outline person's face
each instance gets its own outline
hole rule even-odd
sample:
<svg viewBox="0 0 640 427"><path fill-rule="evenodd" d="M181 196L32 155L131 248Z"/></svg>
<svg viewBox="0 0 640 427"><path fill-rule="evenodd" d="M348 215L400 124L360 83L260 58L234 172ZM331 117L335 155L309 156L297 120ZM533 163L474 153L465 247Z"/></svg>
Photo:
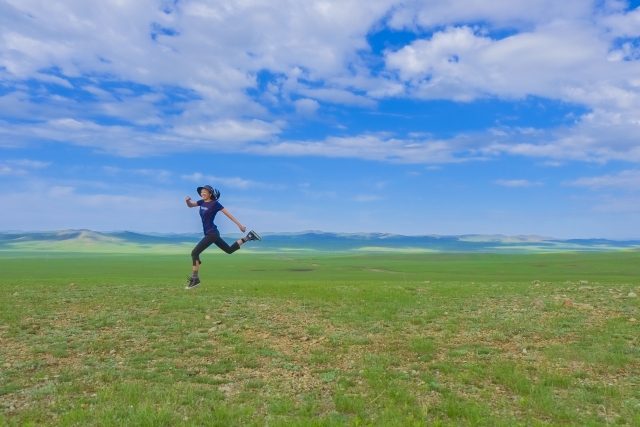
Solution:
<svg viewBox="0 0 640 427"><path fill-rule="evenodd" d="M206 200L211 198L211 193L210 191L206 189L202 189L200 193L201 197Z"/></svg>

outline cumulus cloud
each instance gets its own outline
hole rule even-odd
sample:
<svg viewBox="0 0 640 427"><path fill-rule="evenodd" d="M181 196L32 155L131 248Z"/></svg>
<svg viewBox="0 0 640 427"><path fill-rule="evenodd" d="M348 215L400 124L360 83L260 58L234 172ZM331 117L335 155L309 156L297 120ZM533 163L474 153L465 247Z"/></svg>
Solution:
<svg viewBox="0 0 640 427"><path fill-rule="evenodd" d="M179 2L152 0L91 4L78 0L59 2L6 0L0 4L0 79L4 88L0 100L0 146L8 147L43 140L62 141L128 157L200 149L273 155L313 155L362 158L391 161L444 162L504 155L534 156L555 160L607 161L615 159L640 162L640 65L637 39L640 35L640 10L628 11L625 2L610 0L596 4L579 0L554 1L502 0L483 2L467 0L400 1L396 0L277 0L266 2L187 0ZM416 134L404 139L365 135L329 136L319 141L290 141L282 137L292 108L301 116L321 113L320 103L347 108L374 108L384 98L444 99L470 103L479 98L522 99L534 96L582 105L590 111L571 125L548 130L499 129L442 140ZM382 29L413 31L419 38L405 45L387 49L376 58L366 37Z"/></svg>
<svg viewBox="0 0 640 427"><path fill-rule="evenodd" d="M191 116L204 116L217 113L222 118L235 118L249 112L259 117L266 111L244 92L257 86L256 75L260 70L268 70L275 74L288 75L296 90L312 89L306 84L297 81L298 76L314 81L353 74L346 68L357 59L356 51L367 47L365 37L371 27L394 2L386 0L368 1L314 1L301 3L293 0L280 0L258 5L237 1L219 2L194 0L171 4L163 1L149 0L132 3L104 3L87 8L83 2L74 0L55 5L44 1L6 2L2 5L2 29L0 41L0 64L4 69L3 77L8 80L43 79L68 87L72 86L69 80L88 75L110 75L122 81L147 85L158 94L163 93L163 85L176 86L192 91L199 101L183 106ZM316 92L318 97L363 103L372 102L339 89L322 88ZM109 98L104 88L84 84L82 88L101 98ZM306 72L292 74L292 70L300 70L300 65Z"/></svg>
<svg viewBox="0 0 640 427"><path fill-rule="evenodd" d="M307 98L303 98L295 101L294 103L297 114L308 115L312 115L317 111L319 107L319 103L315 100Z"/></svg>
<svg viewBox="0 0 640 427"><path fill-rule="evenodd" d="M487 96L498 96L509 99L517 99L532 95L572 102L577 102L593 106L626 107L631 102L637 102L637 91L628 85L640 67L634 63L624 64L611 62L607 58L612 41L608 35L585 23L576 21L567 23L553 22L529 32L523 32L501 39L495 39L469 26L451 27L435 33L428 39L420 39L398 50L386 52L386 64L389 70L397 72L399 79L405 83L409 94L423 99L451 99L465 101Z"/></svg>
<svg viewBox="0 0 640 427"><path fill-rule="evenodd" d="M557 19L550 15L540 15L536 26L502 38L494 38L481 27L466 25L447 27L397 50L388 50L385 54L386 66L404 86L405 94L423 99L450 99L467 102L480 98L493 97L516 100L532 95L583 105L592 111L576 119L574 125L550 130L532 143L515 137L507 142L500 141L492 145L498 152L516 155L603 162L614 159L640 162L637 140L640 133L640 82L636 77L640 69L640 61L633 60L632 44L624 42L618 55L615 47L618 37L640 37L640 11L622 12L621 3L589 13L575 2L568 7L562 7L565 19ZM415 21L429 26L435 14L419 14ZM499 25L504 14L496 13L493 17ZM525 22L536 16L535 11L529 18L523 18ZM473 10L475 6L469 5L464 11ZM529 10L528 6L518 10Z"/></svg>

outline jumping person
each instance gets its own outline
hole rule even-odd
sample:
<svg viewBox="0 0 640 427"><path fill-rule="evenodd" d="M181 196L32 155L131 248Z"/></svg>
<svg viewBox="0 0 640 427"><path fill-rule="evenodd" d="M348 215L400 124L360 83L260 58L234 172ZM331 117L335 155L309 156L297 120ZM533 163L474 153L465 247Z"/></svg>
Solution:
<svg viewBox="0 0 640 427"><path fill-rule="evenodd" d="M191 253L193 268L192 276L188 278L189 283L185 289L189 290L194 288L201 283L198 277L198 273L201 262L199 257L201 253L213 243L228 254L232 253L239 249L241 245L249 241L262 239L252 230L244 237L238 240L230 246L222 239L214 221L216 214L220 211L236 224L243 233L246 231L246 227L236 220L231 213L218 202L220 196L220 192L208 185L196 188L202 199L195 202L191 202L191 197L187 196L185 200L188 207L194 207L199 206L199 212L202 220L204 237L196 246Z"/></svg>

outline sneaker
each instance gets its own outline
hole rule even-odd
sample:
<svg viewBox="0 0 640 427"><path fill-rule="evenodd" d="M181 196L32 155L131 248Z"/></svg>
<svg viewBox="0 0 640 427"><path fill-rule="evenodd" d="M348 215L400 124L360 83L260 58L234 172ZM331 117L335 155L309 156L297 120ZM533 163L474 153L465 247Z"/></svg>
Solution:
<svg viewBox="0 0 640 427"><path fill-rule="evenodd" d="M260 237L255 231L251 230L247 235L246 237L247 241L251 241L256 240L261 241L261 239Z"/></svg>
<svg viewBox="0 0 640 427"><path fill-rule="evenodd" d="M196 287L201 283L199 279L199 278L188 277L189 284L184 288L187 290L188 290L192 289Z"/></svg>

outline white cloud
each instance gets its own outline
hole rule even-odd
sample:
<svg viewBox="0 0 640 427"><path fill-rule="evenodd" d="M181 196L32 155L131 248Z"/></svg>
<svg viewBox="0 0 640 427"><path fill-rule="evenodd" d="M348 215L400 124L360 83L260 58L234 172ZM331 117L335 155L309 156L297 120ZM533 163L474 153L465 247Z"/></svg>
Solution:
<svg viewBox="0 0 640 427"><path fill-rule="evenodd" d="M202 233L201 223L197 213L185 207L183 193L168 192L154 187L147 187L142 194L153 194L153 200L150 204L141 199L139 195L123 191L112 193L99 192L86 194L80 191L80 186L56 186L41 194L39 201L47 206L47 222L42 222L42 212L32 209L31 205L23 203L31 192L31 184L0 192L0 206L13 206L2 211L2 226L4 230L40 230L89 229L99 231L128 230L140 232L189 232ZM297 231L320 226L317 219L310 219L289 210L281 212L243 208L232 203L224 203L242 223L258 230L276 230ZM237 226L225 218L217 223L223 233L238 233ZM149 215L149 208L153 209L153 215Z"/></svg>
<svg viewBox="0 0 640 427"><path fill-rule="evenodd" d="M636 8L626 13L613 13L602 17L603 24L611 31L612 35L616 37L634 37L640 34L640 9ZM626 5L627 1L618 1L619 4ZM619 10L614 10L614 12L620 12L620 8Z"/></svg>
<svg viewBox="0 0 640 427"><path fill-rule="evenodd" d="M399 4L393 11L389 20L390 26L397 29L416 27L431 28L440 26L444 23L468 23L487 22L499 28L504 27L512 28L527 29L536 24L548 22L554 20L570 20L590 17L592 13L592 4L581 0L568 0L560 2L549 0L496 0L489 2L462 0L430 0L429 2L419 1L410 1Z"/></svg>
<svg viewBox="0 0 640 427"><path fill-rule="evenodd" d="M40 169L48 167L52 163L47 162L25 159L18 159L16 160L6 160L5 163L28 168L36 169Z"/></svg>
<svg viewBox="0 0 640 427"><path fill-rule="evenodd" d="M51 164L48 162L37 161L26 159L17 159L15 160L8 160L0 161L0 175L16 175L21 176L28 175L32 170L37 169L41 169L46 167Z"/></svg>
<svg viewBox="0 0 640 427"><path fill-rule="evenodd" d="M110 175L115 175L125 173L150 178L151 180L163 183L167 183L171 181L171 177L174 176L172 172L166 170L150 169L125 169L117 167L109 166L103 166L102 169L105 172Z"/></svg>
<svg viewBox="0 0 640 427"><path fill-rule="evenodd" d="M303 98L295 101L294 103L297 114L308 115L312 115L317 111L319 107L319 103L312 99L307 98Z"/></svg>
<svg viewBox="0 0 640 427"><path fill-rule="evenodd" d="M539 166L548 167L560 167L566 164L563 162L551 160L548 161L545 161L538 164Z"/></svg>
<svg viewBox="0 0 640 427"><path fill-rule="evenodd" d="M544 184L540 182L534 182L526 180L520 179L522 180L497 180L493 182L497 185L513 188L526 187L530 187L541 186Z"/></svg>
<svg viewBox="0 0 640 427"><path fill-rule="evenodd" d="M87 92L88 92L97 97L102 99L113 100L113 94L107 91L94 86L83 86L82 89Z"/></svg>
<svg viewBox="0 0 640 427"><path fill-rule="evenodd" d="M590 208L595 212L608 213L621 213L640 212L640 197L633 196L617 197L608 196L602 198Z"/></svg>
<svg viewBox="0 0 640 427"><path fill-rule="evenodd" d="M48 191L49 196L53 198L62 198L70 196L74 194L75 190L75 188L70 186L52 186Z"/></svg>
<svg viewBox="0 0 640 427"><path fill-rule="evenodd" d="M610 0L598 5L580 0L497 0L489 3L467 0L400 1L396 0L275 0L267 2L185 0L169 3L159 0L87 4L82 1L9 0L0 4L0 80L11 90L0 98L0 146L15 146L35 140L52 140L92 147L105 152L134 156L200 149L263 154L313 155L421 162L458 161L462 153L471 158L509 154L564 160L599 161L620 160L640 162L640 63L634 43L618 43L619 37L640 37L640 11L625 12L623 2ZM545 132L502 129L439 141L427 135L409 134L409 140L353 135L345 138L329 137L322 141L285 141L278 139L288 125L272 107L293 108L300 114L313 114L320 102L374 109L379 99L393 97L471 101L480 98L523 99L530 95L580 104L591 111L572 125ZM371 55L366 36L386 27L433 34L404 46L385 51L382 65ZM93 97L93 102L81 102L75 97L51 93L44 85L52 84ZM266 89L261 90L260 73L267 73ZM508 37L496 37L494 30L508 30ZM97 117L117 118L116 126Z"/></svg>
<svg viewBox="0 0 640 427"><path fill-rule="evenodd" d="M501 39L492 38L480 28L471 26L451 27L436 32L429 38L421 39L395 51L386 51L386 64L389 70L395 72L407 95L425 99L451 99L468 102L478 98L497 96L506 99L522 99L530 95L580 104L592 110L576 120L574 125L550 130L532 143L523 138L512 138L507 142L498 141L491 146L501 153L552 158L557 160L606 161L617 159L636 162L640 161L638 138L640 133L640 80L636 77L640 71L640 61L611 61L610 51L619 32L612 29L611 22L638 20L640 11L627 14L596 15L589 19L585 16L562 20L549 19L531 28ZM628 25L624 35L640 36L640 25Z"/></svg>
<svg viewBox="0 0 640 427"><path fill-rule="evenodd" d="M175 85L195 90L202 98L207 110L190 110L190 114L227 113L218 119L234 117L260 107L242 92L256 86L256 73L261 70L287 74L302 65L309 79L316 80L353 74L346 67L357 59L356 50L367 48L365 38L371 27L394 3L389 0L381 0L364 2L356 0L299 2L291 0L280 0L258 4L235 1L187 1L170 5L163 1L145 0L133 3L103 3L89 7L79 0L55 4L42 1L11 1L4 3L0 48L6 78L19 80L38 77L67 85L63 79L51 73L43 74L39 71L55 68L68 77L108 74L120 79L150 85ZM99 95L107 95L89 86L84 89Z"/></svg>
<svg viewBox="0 0 640 427"><path fill-rule="evenodd" d="M246 189L261 188L279 190L283 189L283 186L258 182L237 177L221 177L210 175L206 175L198 172L187 175L182 175L182 179L194 182L201 186L207 184L214 186L217 185L222 185L230 188L241 189Z"/></svg>
<svg viewBox="0 0 640 427"><path fill-rule="evenodd" d="M6 166L0 166L0 175L20 175L25 173L25 171L18 169L14 169L10 167Z"/></svg>
<svg viewBox="0 0 640 427"><path fill-rule="evenodd" d="M475 89L465 82L466 75L474 72L473 67L461 64L460 56L464 57L464 53L471 54L492 43L490 38L476 36L471 28L466 27L462 28L450 28L443 32L436 32L430 40L419 40L395 52L388 52L386 56L386 65L391 70L397 70L401 80L412 82L411 85L417 87L409 90L419 96L435 98L451 98L457 100L470 100L479 94L474 93Z"/></svg>
<svg viewBox="0 0 640 427"><path fill-rule="evenodd" d="M484 143L478 144L478 150L488 156L494 156L505 154L533 157L547 158L553 161L564 162L571 160L602 163L613 160L619 160L629 162L640 162L640 146L637 142L640 137L640 126L634 122L638 119L633 117L633 113L613 113L602 110L597 110L584 116L571 127L567 126L548 130L539 130L529 134L515 128L502 128L502 134L496 134L493 140L484 139Z"/></svg>
<svg viewBox="0 0 640 427"><path fill-rule="evenodd" d="M306 96L328 102L337 104L350 105L365 107L372 107L376 105L376 102L364 96L355 94L347 90L333 89L299 89L298 92Z"/></svg>
<svg viewBox="0 0 640 427"><path fill-rule="evenodd" d="M0 141L6 140L12 143L19 141L25 142L44 139L71 143L81 146L93 147L100 151L130 157L157 155L170 152L201 150L241 152L248 142L265 139L270 140L273 134L279 132L278 124L271 124L256 120L243 122L237 121L228 121L203 124L191 127L185 126L162 133L151 132L120 125L103 125L87 120L82 121L71 118L62 118L36 124L8 123L0 123Z"/></svg>
<svg viewBox="0 0 640 427"><path fill-rule="evenodd" d="M108 174L114 175L119 173L122 172L122 169L118 167L108 166L103 166L102 169Z"/></svg>
<svg viewBox="0 0 640 427"><path fill-rule="evenodd" d="M318 191L308 190L304 190L302 191L305 197L312 199L333 199L337 198L338 194L334 191Z"/></svg>
<svg viewBox="0 0 640 427"><path fill-rule="evenodd" d="M266 155L291 156L318 156L344 158L360 158L375 160L408 163L439 162L457 162L464 161L470 158L480 159L485 157L469 152L473 145L473 138L457 138L445 141L439 140L430 140L424 141L385 137L384 135L367 134L350 137L331 137L318 141L285 141L264 145L257 145L249 146L244 150L247 152ZM456 157L460 152L469 157Z"/></svg>
<svg viewBox="0 0 640 427"><path fill-rule="evenodd" d="M41 138L70 142L78 145L92 147L100 151L130 157L157 155L170 152L195 150L244 153L281 156L314 156L352 158L409 163L446 163L496 158L502 155L510 155L545 158L558 162L569 160L593 162L606 162L612 160L640 162L640 147L636 142L640 136L640 129L631 123L619 124L612 123L615 119L592 113L572 127L533 132L529 129L503 128L457 136L449 139L411 139L389 136L385 133L356 135L344 137L330 137L320 140L281 140L270 136L267 141L254 140L257 134L268 135L270 130L275 131L276 127L263 126L259 123L252 129L250 124L248 130L236 123L217 134L206 127L190 129L185 128L184 132L193 136L170 133L160 134L134 130L125 126L107 126L88 121L79 121L72 119L61 119L39 124L0 124L0 141L35 140Z"/></svg>
<svg viewBox="0 0 640 427"><path fill-rule="evenodd" d="M38 73L33 74L33 78L39 81L51 83L70 89L73 87L69 81L60 77L46 74Z"/></svg>
<svg viewBox="0 0 640 427"><path fill-rule="evenodd" d="M302 183L297 185L298 186L303 195L308 198L313 199L324 199L322 198L335 199L337 196L337 192L330 190L322 190L320 191L311 189L310 184L306 183Z"/></svg>
<svg viewBox="0 0 640 427"><path fill-rule="evenodd" d="M585 177L565 183L572 186L591 188L595 190L604 188L625 189L623 190L635 191L640 190L640 170L627 170L611 175L605 175L597 177Z"/></svg>
<svg viewBox="0 0 640 427"><path fill-rule="evenodd" d="M143 176L148 177L154 180L163 183L171 182L169 181L173 174L169 171L165 170L145 169L133 169L132 173Z"/></svg>
<svg viewBox="0 0 640 427"><path fill-rule="evenodd" d="M584 22L553 22L530 31L518 33L502 39L494 39L471 27L451 27L435 33L428 39L420 39L398 50L385 53L388 70L396 71L400 79L407 84L407 92L411 95L427 99L449 99L468 101L481 97L496 95L508 99L516 99L531 95L572 102L585 103L590 106L622 106L629 102L627 98L637 99L637 90L628 87L628 82L640 68L636 63L619 64L606 60L612 40L606 33Z"/></svg>
<svg viewBox="0 0 640 427"><path fill-rule="evenodd" d="M272 135L279 133L281 129L276 125L255 119L249 121L227 120L219 121L208 123L203 123L197 126L181 126L176 128L175 131L178 135L200 140L227 141L235 142L258 141L270 139Z"/></svg>
<svg viewBox="0 0 640 427"><path fill-rule="evenodd" d="M372 202L382 200L379 196L371 194L360 194L354 197L354 201L359 202Z"/></svg>
<svg viewBox="0 0 640 427"><path fill-rule="evenodd" d="M161 230L184 231L199 231L199 221L193 219L193 213L184 207L184 195L153 189L153 215L148 215L150 204L142 202L139 195L126 193L106 193L102 192L84 193L74 186L56 185L39 194L39 202L47 207L46 221L42 222L42 212L35 210L28 204L23 203L33 187L46 188L42 183L31 182L26 185L0 192L0 205L13 207L2 212L2 229L27 230L52 230L85 228L100 231L117 230L156 231Z"/></svg>

